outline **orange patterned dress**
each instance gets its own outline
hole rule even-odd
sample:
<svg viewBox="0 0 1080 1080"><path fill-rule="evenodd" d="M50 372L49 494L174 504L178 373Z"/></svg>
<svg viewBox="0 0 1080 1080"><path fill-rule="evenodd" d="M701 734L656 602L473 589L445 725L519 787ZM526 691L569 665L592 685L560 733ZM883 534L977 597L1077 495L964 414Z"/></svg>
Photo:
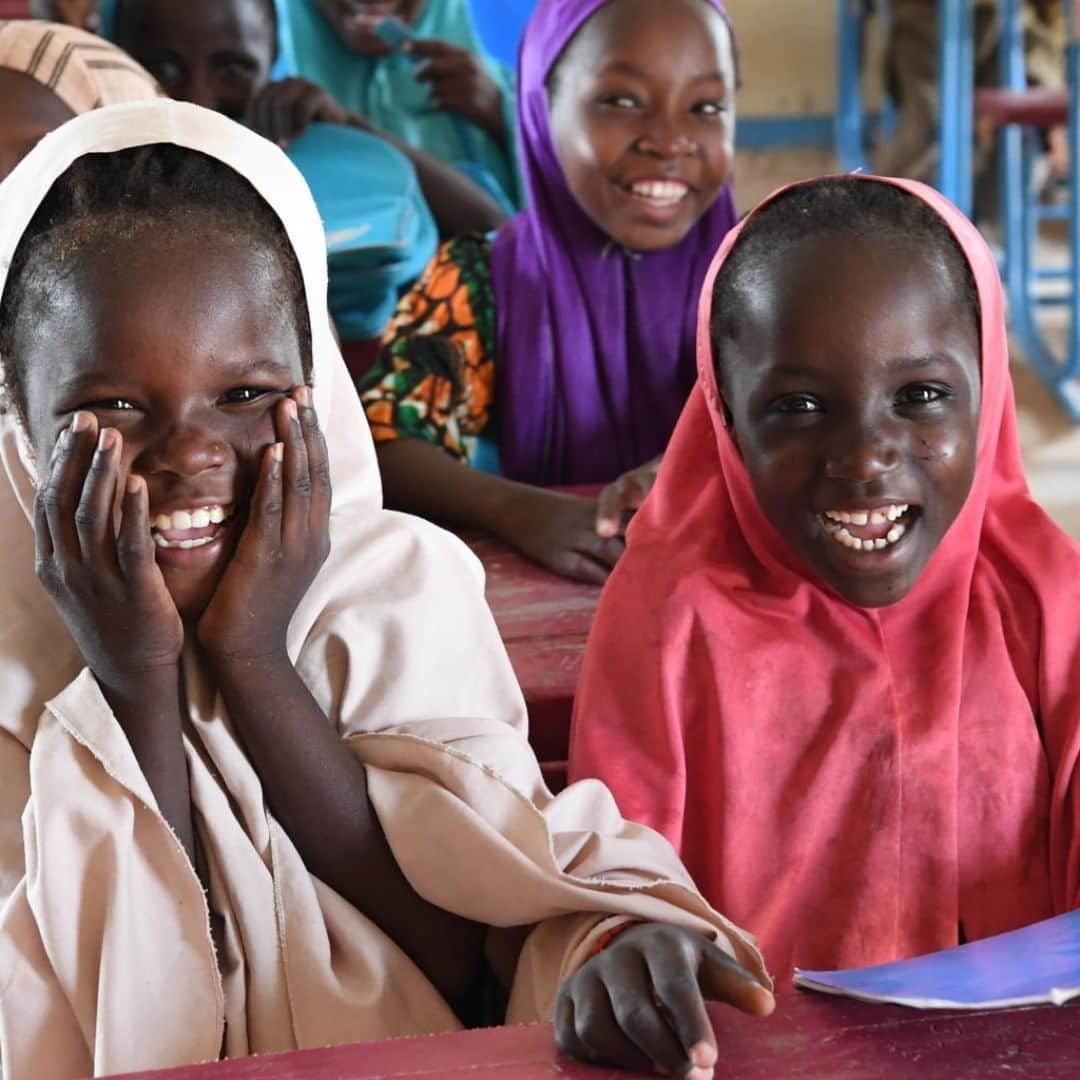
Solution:
<svg viewBox="0 0 1080 1080"><path fill-rule="evenodd" d="M376 443L402 438L424 438L466 463L497 472L493 416L495 387L495 307L491 272L492 236L470 235L447 242L439 250L411 291L401 300L385 332L376 364L359 382L358 391Z"/></svg>

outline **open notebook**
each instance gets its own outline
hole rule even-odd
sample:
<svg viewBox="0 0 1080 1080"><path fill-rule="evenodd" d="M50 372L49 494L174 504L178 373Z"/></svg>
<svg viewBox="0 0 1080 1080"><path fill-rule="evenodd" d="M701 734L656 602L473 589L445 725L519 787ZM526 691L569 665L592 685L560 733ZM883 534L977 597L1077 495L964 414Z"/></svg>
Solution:
<svg viewBox="0 0 1080 1080"><path fill-rule="evenodd" d="M1000 1008L1043 1003L1062 1004L1080 995L1080 911L1075 911L1024 928L943 951L885 965L834 972L796 970L794 981L797 987L874 1002L885 1002L920 1008Z"/></svg>

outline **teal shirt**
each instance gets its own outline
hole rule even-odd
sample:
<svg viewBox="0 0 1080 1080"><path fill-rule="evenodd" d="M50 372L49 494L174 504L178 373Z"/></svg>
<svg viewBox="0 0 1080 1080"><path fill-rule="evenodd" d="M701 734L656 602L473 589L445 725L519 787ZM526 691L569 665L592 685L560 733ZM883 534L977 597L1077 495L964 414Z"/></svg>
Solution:
<svg viewBox="0 0 1080 1080"><path fill-rule="evenodd" d="M465 48L481 57L501 91L509 148L501 147L492 136L453 113L432 107L426 85L414 77L414 61L402 52L376 58L358 56L345 45L311 0L276 0L279 12L279 55L274 75L297 74L326 88L341 105L366 117L373 125L459 168L486 189L510 212L521 208L521 184L514 150L515 110L512 74L505 66L487 55L474 25L468 0L427 0L411 32L418 38L437 40Z"/></svg>

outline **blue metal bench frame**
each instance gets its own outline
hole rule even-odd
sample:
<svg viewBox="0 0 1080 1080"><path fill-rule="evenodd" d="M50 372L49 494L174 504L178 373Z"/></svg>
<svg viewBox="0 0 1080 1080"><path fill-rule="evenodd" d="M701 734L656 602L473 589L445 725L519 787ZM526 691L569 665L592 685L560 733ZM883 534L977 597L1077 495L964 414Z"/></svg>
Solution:
<svg viewBox="0 0 1080 1080"><path fill-rule="evenodd" d="M1070 163L1068 222L1069 249L1068 288L1065 300L1069 308L1069 325L1064 359L1056 357L1037 322L1038 306L1046 300L1038 295L1037 284L1041 278L1062 276L1060 272L1041 271L1035 260L1039 219L1051 216L1034 206L1031 189L1031 168L1035 153L1035 133L1018 124L1003 125L999 134L1001 181L1001 215L1004 245L1003 273L1012 331L1029 362L1074 422L1080 422L1080 284L1080 211L1078 207L1077 168L1080 145L1080 47L1077 43L1073 4L1066 4L1070 42L1067 56L1069 95L1068 135ZM1018 91L1027 87L1021 14L1022 0L1002 0L1001 85Z"/></svg>

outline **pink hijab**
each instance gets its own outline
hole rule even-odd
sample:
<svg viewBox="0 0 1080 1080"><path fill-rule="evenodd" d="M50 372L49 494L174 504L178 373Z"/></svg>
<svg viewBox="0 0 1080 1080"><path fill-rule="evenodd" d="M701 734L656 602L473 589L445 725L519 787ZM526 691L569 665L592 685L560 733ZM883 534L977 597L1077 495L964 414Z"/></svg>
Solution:
<svg viewBox="0 0 1080 1080"><path fill-rule="evenodd" d="M913 590L894 606L869 611L845 602L812 575L759 510L742 460L722 418L709 331L713 283L738 234L728 234L705 281L698 326L698 382L673 437L656 487L631 528L629 548L608 584L591 637L575 712L570 779L599 776L613 789L623 814L658 829L674 843L711 904L757 935L771 970L784 979L793 969L869 965L954 945L1012 929L1080 904L1075 772L1080 740L1080 549L1045 516L1028 492L1020 458L1000 282L993 257L974 227L940 195L918 183L869 177L866 182L893 183L927 203L948 225L973 270L981 309L983 394L974 482L966 504Z"/></svg>

